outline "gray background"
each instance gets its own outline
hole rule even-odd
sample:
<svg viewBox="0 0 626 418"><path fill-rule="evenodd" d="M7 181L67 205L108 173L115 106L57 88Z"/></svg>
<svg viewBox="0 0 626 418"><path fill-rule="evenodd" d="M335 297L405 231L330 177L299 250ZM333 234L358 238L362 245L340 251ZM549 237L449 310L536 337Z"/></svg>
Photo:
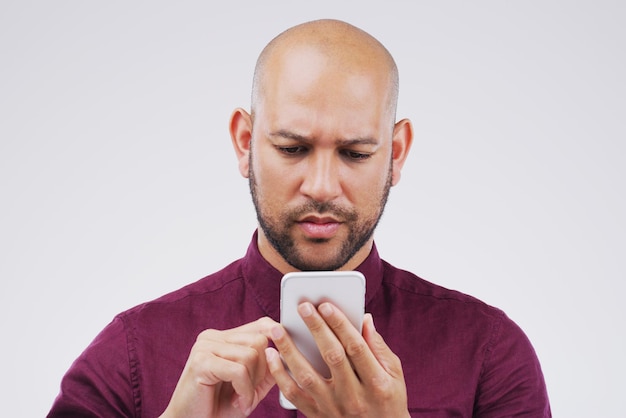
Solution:
<svg viewBox="0 0 626 418"><path fill-rule="evenodd" d="M439 284L469 293L505 310L530 335L542 363L556 417L623 417L625 332L624 319L626 206L624 184L626 7L619 1L358 2L354 1L268 2L50 1L3 1L0 5L0 297L2 416L44 416L57 392L60 378L75 358L116 313L198 279L243 255L256 223L245 180L239 177L226 123L234 106L248 107L253 63L264 44L285 28L314 18L335 17L354 23L380 39L396 58L402 75L398 116L414 120L416 140L399 185L394 189L376 240L385 259Z"/></svg>

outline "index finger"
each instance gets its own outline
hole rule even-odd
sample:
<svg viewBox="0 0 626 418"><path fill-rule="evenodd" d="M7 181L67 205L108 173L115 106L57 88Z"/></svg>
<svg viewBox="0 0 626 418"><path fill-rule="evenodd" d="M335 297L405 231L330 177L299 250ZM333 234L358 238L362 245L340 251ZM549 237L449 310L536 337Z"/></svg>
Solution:
<svg viewBox="0 0 626 418"><path fill-rule="evenodd" d="M385 371L376 358L376 357L363 337L341 310L329 302L324 302L318 308L319 313L344 347L345 351L360 379L366 381L379 375Z"/></svg>
<svg viewBox="0 0 626 418"><path fill-rule="evenodd" d="M229 330L229 331L237 333L259 333L270 339L271 334L270 333L272 328L279 324L272 319L268 317L263 317L254 321Z"/></svg>

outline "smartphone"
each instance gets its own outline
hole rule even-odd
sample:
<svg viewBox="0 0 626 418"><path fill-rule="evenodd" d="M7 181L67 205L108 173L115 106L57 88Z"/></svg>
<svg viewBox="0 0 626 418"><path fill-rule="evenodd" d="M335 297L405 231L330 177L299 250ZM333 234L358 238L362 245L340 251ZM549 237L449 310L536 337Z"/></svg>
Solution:
<svg viewBox="0 0 626 418"><path fill-rule="evenodd" d="M355 271L310 271L306 272L294 272L285 274L281 281L280 320L299 350L322 376L330 378L330 372L320 353L311 333L297 311L297 306L304 301L310 302L316 307L325 302L330 302L341 310L358 331L361 332L364 313L365 297L365 278L362 273ZM284 409L297 409L280 393L279 402Z"/></svg>

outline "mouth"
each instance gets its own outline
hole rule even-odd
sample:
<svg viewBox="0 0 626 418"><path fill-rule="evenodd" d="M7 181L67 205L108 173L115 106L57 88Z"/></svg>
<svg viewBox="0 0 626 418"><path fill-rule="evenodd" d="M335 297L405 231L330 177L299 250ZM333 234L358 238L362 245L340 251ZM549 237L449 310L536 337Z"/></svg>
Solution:
<svg viewBox="0 0 626 418"><path fill-rule="evenodd" d="M330 239L336 234L342 222L333 217L327 216L319 216L311 215L300 219L297 223L302 231L304 232L307 238L319 240L320 239Z"/></svg>

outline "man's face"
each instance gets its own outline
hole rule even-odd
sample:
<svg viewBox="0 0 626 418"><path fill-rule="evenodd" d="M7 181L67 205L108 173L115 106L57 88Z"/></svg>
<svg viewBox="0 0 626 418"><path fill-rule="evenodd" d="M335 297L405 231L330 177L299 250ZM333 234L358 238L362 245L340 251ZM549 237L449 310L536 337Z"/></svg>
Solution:
<svg viewBox="0 0 626 418"><path fill-rule="evenodd" d="M262 234L277 253L289 264L299 270L335 270L343 267L360 252L369 251L373 232L382 214L391 185L391 137L393 129L393 119L388 108L387 83L364 72L347 73L341 68L329 68L318 55L309 51L281 66L268 77L262 99L257 105L253 126L253 135L249 167L250 188ZM368 254L360 254L362 260Z"/></svg>

